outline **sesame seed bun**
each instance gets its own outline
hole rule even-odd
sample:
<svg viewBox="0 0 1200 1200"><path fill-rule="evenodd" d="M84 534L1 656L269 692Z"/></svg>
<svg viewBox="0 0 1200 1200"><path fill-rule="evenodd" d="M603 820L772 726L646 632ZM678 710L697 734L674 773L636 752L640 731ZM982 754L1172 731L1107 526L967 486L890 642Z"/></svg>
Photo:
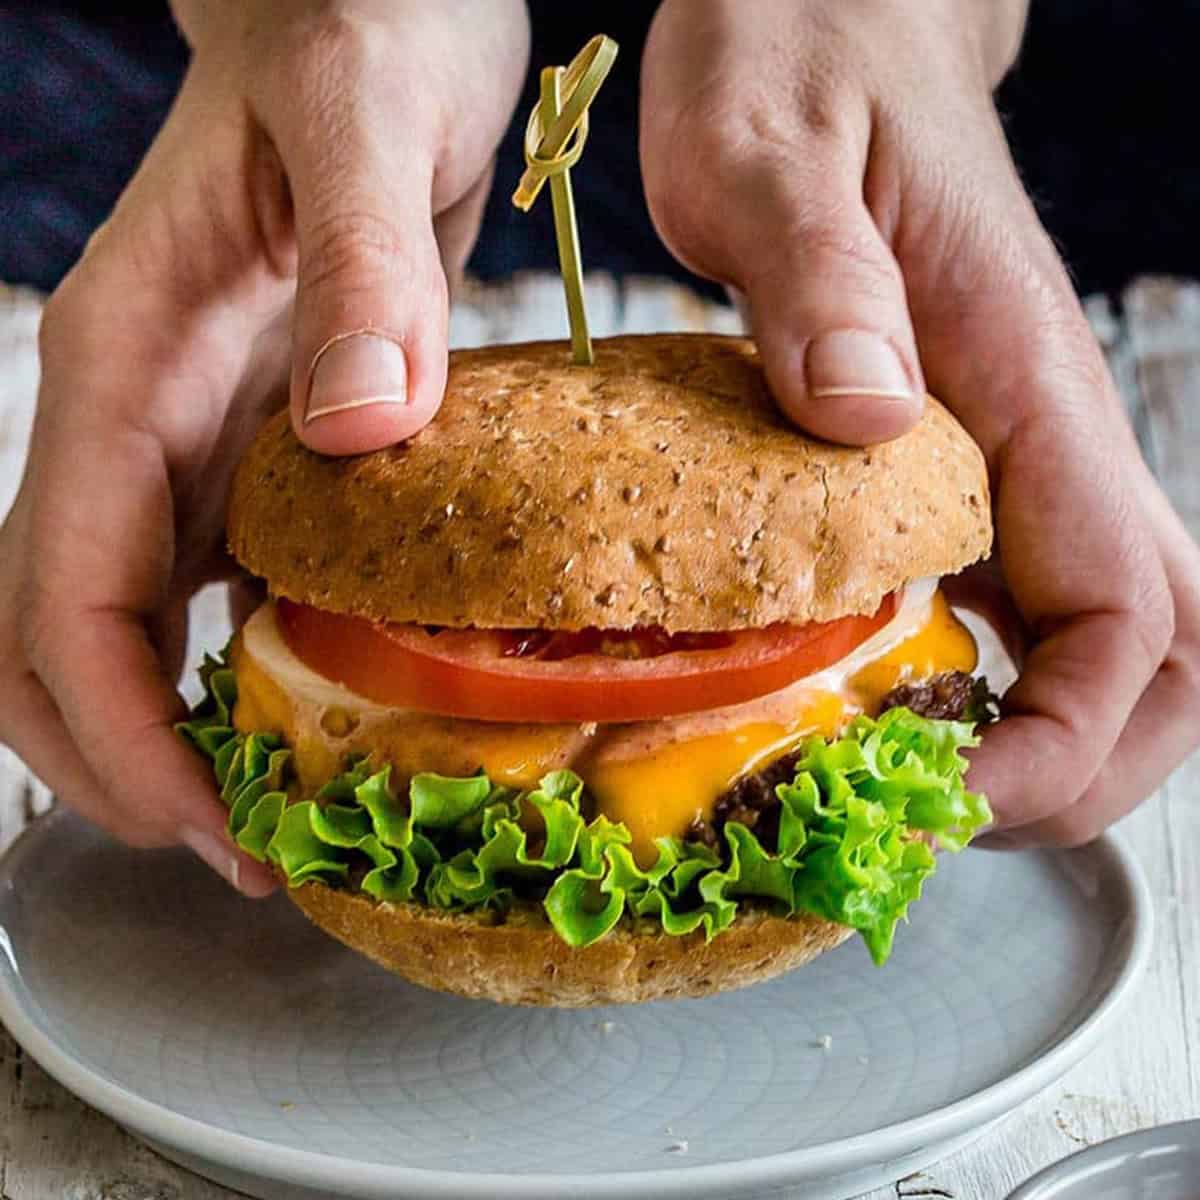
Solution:
<svg viewBox="0 0 1200 1200"><path fill-rule="evenodd" d="M354 459L325 458L301 446L283 412L268 423L242 461L231 494L228 530L232 554L276 594L332 611L400 622L504 628L662 627L669 631L709 631L815 621L874 611L884 596L912 578L950 574L987 554L991 540L987 478L980 450L942 406L930 398L919 426L894 442L866 449L838 447L803 437L780 417L769 395L756 349L749 340L702 335L654 335L597 341L594 367L573 366L565 343L548 342L453 352L444 406L432 424L405 444Z"/></svg>

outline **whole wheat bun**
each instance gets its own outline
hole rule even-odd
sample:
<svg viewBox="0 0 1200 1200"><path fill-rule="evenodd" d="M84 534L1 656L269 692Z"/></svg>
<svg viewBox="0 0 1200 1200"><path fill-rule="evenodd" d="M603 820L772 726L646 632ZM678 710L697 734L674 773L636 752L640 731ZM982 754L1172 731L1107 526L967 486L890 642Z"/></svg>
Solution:
<svg viewBox="0 0 1200 1200"><path fill-rule="evenodd" d="M743 902L733 925L707 944L702 932L670 937L646 922L645 931L619 926L600 941L580 949L571 948L556 935L539 908L531 905L516 909L503 924L488 923L474 914L450 914L419 905L379 903L362 894L310 882L287 892L290 898L318 927L391 971L427 988L506 1004L581 1007L704 996L761 982L800 966L850 937L852 929L806 915L784 918Z"/></svg>
<svg viewBox="0 0 1200 1200"><path fill-rule="evenodd" d="M283 412L265 426L236 473L227 529L233 555L279 595L329 610L387 620L451 626L580 628L648 626L697 632L823 620L875 610L884 596L911 578L952 573L988 553L991 537L987 479L981 452L946 410L931 398L919 426L893 442L861 450L803 438L780 417L769 395L755 346L749 340L701 335L654 335L597 341L594 367L573 366L566 343L548 342L454 352L443 409L427 428L403 445L349 460L325 458L302 447Z"/></svg>

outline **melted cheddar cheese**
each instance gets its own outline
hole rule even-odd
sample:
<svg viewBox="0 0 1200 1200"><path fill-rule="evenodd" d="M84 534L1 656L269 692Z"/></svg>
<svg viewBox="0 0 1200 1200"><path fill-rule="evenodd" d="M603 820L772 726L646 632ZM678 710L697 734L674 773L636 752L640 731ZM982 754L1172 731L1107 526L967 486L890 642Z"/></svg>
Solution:
<svg viewBox="0 0 1200 1200"><path fill-rule="evenodd" d="M971 634L958 619L942 594L938 592L933 595L930 619L916 632L851 676L848 687L862 711L874 712L887 693L900 684L948 671L973 672L978 662L977 646Z"/></svg>
<svg viewBox="0 0 1200 1200"><path fill-rule="evenodd" d="M655 837L683 832L696 820L710 820L716 799L741 775L788 752L802 736L815 733L831 736L843 721L844 705L840 695L815 692L787 725L764 723L739 726L728 731L670 744L650 756L624 761L579 764L600 812L630 828L634 857L643 868L652 865L656 855Z"/></svg>
<svg viewBox="0 0 1200 1200"><path fill-rule="evenodd" d="M715 801L738 778L791 750L808 733L832 736L851 714L875 710L883 696L897 684L949 670L973 671L977 658L974 640L939 593L932 594L889 640L864 646L843 663L770 697L695 717L629 726L506 724L463 720L377 705L310 671L289 651L276 630L272 605L262 607L235 640L230 658L239 684L233 724L241 731L278 732L291 748L300 788L309 795L343 767L347 757L372 754L376 761L390 763L398 783L423 770L461 776L482 769L498 783L528 789L546 772L570 766L584 776L598 811L631 829L633 854L644 866L655 860L655 837L683 834L696 819L710 819Z"/></svg>

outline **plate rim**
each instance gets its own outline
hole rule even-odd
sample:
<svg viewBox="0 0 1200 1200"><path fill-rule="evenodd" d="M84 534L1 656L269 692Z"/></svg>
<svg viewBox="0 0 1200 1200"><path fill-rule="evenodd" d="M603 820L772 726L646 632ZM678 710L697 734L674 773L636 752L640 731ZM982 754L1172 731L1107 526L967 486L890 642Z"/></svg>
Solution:
<svg viewBox="0 0 1200 1200"><path fill-rule="evenodd" d="M178 1112L110 1080L40 1028L17 993L24 991L36 1005L7 951L7 934L0 930L0 1022L38 1065L74 1095L127 1129L216 1163L273 1180L346 1195L418 1195L435 1200L558 1200L573 1189L601 1200L625 1200L632 1193L661 1196L690 1195L695 1188L735 1183L744 1190L835 1178L868 1161L885 1162L922 1144L933 1144L1002 1116L1053 1083L1091 1051L1143 979L1153 947L1155 918L1149 883L1140 862L1123 835L1112 828L1083 849L1108 855L1126 890L1129 911L1119 927L1126 933L1123 957L1098 1002L1069 1034L1052 1042L1012 1074L947 1105L877 1130L794 1150L704 1164L604 1173L555 1173L461 1172L348 1158L293 1147L231 1131ZM29 824L0 859L0 875L9 876L55 824L83 819L58 806Z"/></svg>
<svg viewBox="0 0 1200 1200"><path fill-rule="evenodd" d="M1093 1168L1111 1160L1113 1155L1128 1152L1136 1153L1146 1148L1155 1148L1165 1141L1167 1149L1182 1147L1184 1142L1167 1140L1179 1136L1186 1129L1194 1146L1200 1146L1200 1118L1186 1118L1180 1120L1142 1127L1092 1144L1048 1164L1019 1185L1008 1195L1007 1200L1052 1200L1053 1194L1044 1191L1047 1185L1072 1184L1086 1180L1086 1176L1080 1173L1080 1168Z"/></svg>

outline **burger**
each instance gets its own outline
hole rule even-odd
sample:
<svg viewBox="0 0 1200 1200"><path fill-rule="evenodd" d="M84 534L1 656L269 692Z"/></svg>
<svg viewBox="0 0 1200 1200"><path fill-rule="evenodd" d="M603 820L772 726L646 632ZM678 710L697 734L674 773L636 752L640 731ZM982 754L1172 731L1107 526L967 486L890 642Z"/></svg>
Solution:
<svg viewBox="0 0 1200 1200"><path fill-rule="evenodd" d="M240 565L265 582L270 597L202 673L207 696L180 730L211 762L237 846L277 870L291 899L322 929L396 973L425 986L506 1003L582 1006L709 994L753 983L798 966L857 932L880 964L942 849L957 851L991 818L986 801L963 782L977 723L995 714L971 635L939 590L939 580L988 554L991 538L987 478L979 449L935 399L911 433L866 450L806 439L778 416L753 342L708 335L618 337L597 343L594 366L573 366L561 342L455 351L439 416L409 442L355 458L327 459L302 446L282 412L264 426L240 465L229 500L228 545Z"/></svg>

